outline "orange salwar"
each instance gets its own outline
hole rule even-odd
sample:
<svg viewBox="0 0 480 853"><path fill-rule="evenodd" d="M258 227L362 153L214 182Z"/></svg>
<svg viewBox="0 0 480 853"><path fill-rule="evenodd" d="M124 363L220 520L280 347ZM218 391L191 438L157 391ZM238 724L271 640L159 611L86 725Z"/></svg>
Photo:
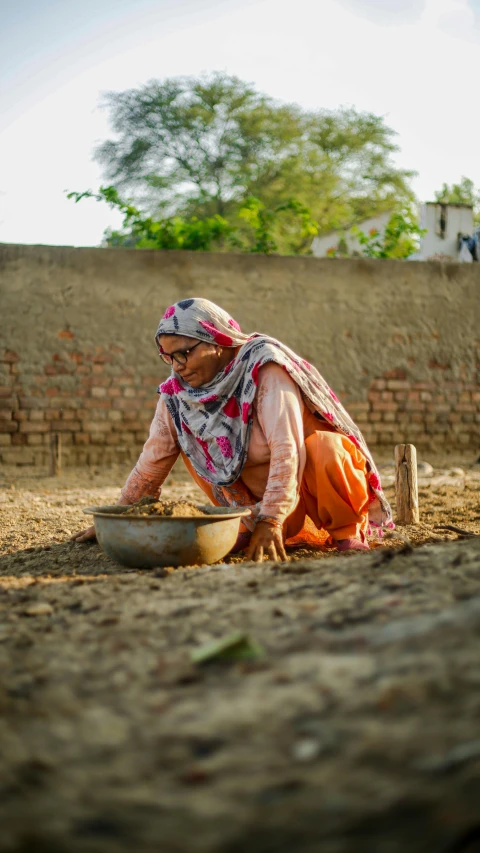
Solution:
<svg viewBox="0 0 480 853"><path fill-rule="evenodd" d="M324 544L330 537L335 541L351 537L358 538L367 531L369 495L367 483L365 458L349 438L341 434L325 431L316 431L305 439L306 461L300 486L299 500L296 507L283 524L284 538L288 544ZM199 476L187 458L182 454L185 464L193 478L214 504L219 503L214 498L211 486ZM254 504L257 500L240 480L237 484L246 503Z"/></svg>

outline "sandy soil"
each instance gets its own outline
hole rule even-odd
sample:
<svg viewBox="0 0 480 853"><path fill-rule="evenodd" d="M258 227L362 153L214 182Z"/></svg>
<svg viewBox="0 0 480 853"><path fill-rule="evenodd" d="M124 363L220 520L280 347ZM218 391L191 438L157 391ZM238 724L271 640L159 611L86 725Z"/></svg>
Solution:
<svg viewBox="0 0 480 853"><path fill-rule="evenodd" d="M129 850L168 853L298 853L468 853L479 851L480 753L480 469L457 460L454 467L438 460L433 473L420 478L421 525L398 528L384 545L360 554L296 551L288 563L223 562L213 566L140 572L115 566L96 545L77 545L64 540L90 521L81 508L116 501L126 470L69 471L55 480L30 471L3 471L0 483L0 850L10 853L106 853ZM241 630L266 650L257 660L193 665L189 654L203 643ZM200 495L179 470L168 481L163 498L196 500ZM390 499L393 495L393 468L381 469ZM442 529L446 524L476 536Z"/></svg>

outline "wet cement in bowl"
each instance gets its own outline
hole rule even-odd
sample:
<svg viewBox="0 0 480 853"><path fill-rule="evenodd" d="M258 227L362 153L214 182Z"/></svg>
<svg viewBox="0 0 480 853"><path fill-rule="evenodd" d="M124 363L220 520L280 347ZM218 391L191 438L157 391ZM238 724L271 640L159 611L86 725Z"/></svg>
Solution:
<svg viewBox="0 0 480 853"><path fill-rule="evenodd" d="M192 502L181 500L170 500L164 501L148 496L142 498L134 504L130 505L123 514L131 515L152 516L152 515L172 517L204 517L209 514L205 512Z"/></svg>
<svg viewBox="0 0 480 853"><path fill-rule="evenodd" d="M221 559L227 555L237 540L241 517L249 514L249 510L232 507L198 506L187 501L161 501L141 499L136 505L92 507L84 512L93 514L97 538L103 550L114 560L122 565L134 568L146 568L208 564Z"/></svg>

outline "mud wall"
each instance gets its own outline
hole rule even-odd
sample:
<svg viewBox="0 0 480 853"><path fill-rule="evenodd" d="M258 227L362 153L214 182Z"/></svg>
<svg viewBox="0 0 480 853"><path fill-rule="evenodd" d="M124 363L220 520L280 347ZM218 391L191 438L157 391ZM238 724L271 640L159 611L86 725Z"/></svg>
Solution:
<svg viewBox="0 0 480 853"><path fill-rule="evenodd" d="M315 363L358 421L371 445L389 448L399 442L412 441L420 448L436 451L480 450L479 332L480 328L480 265L358 260L334 260L197 253L0 245L0 461L9 464L47 464L52 433L61 433L64 458L68 465L133 460L145 439L156 401L156 386L166 375L152 341L159 317L170 303L189 296L203 296L218 302L237 318L245 331L260 330L280 338L307 359Z"/></svg>

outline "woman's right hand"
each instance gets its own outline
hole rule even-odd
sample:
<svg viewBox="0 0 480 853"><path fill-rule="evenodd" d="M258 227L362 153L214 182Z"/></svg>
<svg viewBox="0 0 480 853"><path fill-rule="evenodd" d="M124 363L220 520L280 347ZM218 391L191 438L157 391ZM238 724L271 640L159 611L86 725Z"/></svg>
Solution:
<svg viewBox="0 0 480 853"><path fill-rule="evenodd" d="M70 541L81 543L85 542L94 541L96 540L96 536L95 527L91 526L72 535L69 540Z"/></svg>

